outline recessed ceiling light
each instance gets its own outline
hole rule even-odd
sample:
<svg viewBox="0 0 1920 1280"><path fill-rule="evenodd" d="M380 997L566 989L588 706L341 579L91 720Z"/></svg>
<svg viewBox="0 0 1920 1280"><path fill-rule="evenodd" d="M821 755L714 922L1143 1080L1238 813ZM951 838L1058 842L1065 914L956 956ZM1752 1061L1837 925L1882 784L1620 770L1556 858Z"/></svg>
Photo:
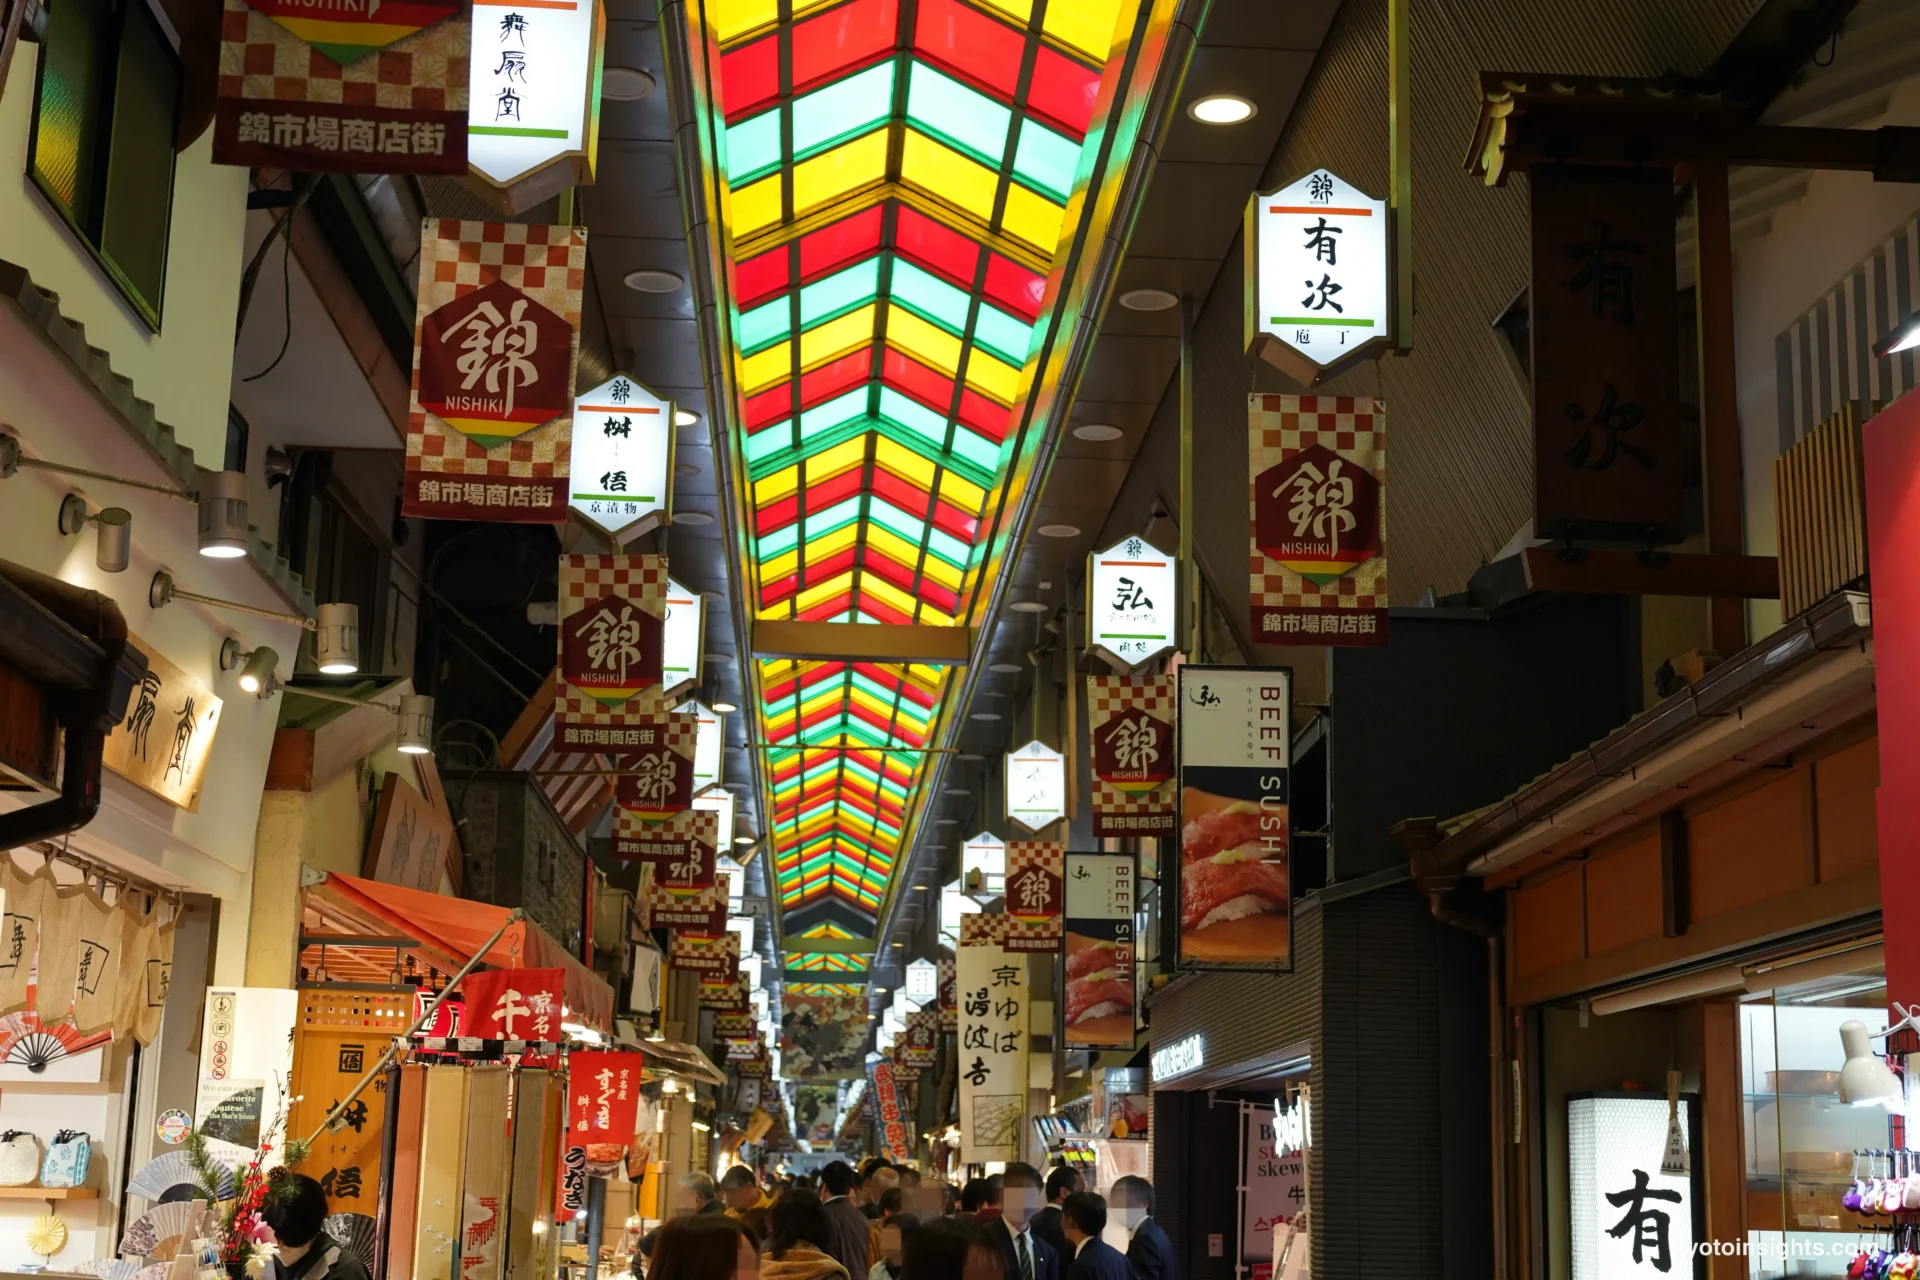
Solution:
<svg viewBox="0 0 1920 1280"><path fill-rule="evenodd" d="M988 665L989 672L1000 674L1018 674L1023 670L1019 664L1010 662L999 662Z"/></svg>
<svg viewBox="0 0 1920 1280"><path fill-rule="evenodd" d="M1104 442L1120 438L1124 434L1121 429L1113 425L1097 424L1084 424L1073 429L1072 434L1079 439L1096 442Z"/></svg>
<svg viewBox="0 0 1920 1280"><path fill-rule="evenodd" d="M999 713L987 712L975 712L971 714L970 719L983 722L997 722L1003 718Z"/></svg>
<svg viewBox="0 0 1920 1280"><path fill-rule="evenodd" d="M1070 538L1078 536L1081 532L1078 526L1062 523L1052 523L1037 527L1037 533L1042 536L1053 538Z"/></svg>
<svg viewBox="0 0 1920 1280"><path fill-rule="evenodd" d="M976 753L969 753L964 752L956 754L956 759L962 761L976 762L984 759L984 756Z"/></svg>
<svg viewBox="0 0 1920 1280"><path fill-rule="evenodd" d="M1256 105L1248 99L1232 94L1218 94L1199 98L1189 104L1187 111L1191 118L1204 123L1222 125L1242 122L1253 117L1257 111Z"/></svg>
<svg viewBox="0 0 1920 1280"><path fill-rule="evenodd" d="M635 68L620 66L607 66L603 72L603 98L618 101L635 101L646 98L655 88L654 78L646 72Z"/></svg>
<svg viewBox="0 0 1920 1280"><path fill-rule="evenodd" d="M749 835L743 835L735 838L733 843L737 846L749 846L756 843L756 838Z"/></svg>
<svg viewBox="0 0 1920 1280"><path fill-rule="evenodd" d="M696 412L683 409L676 409L673 420L675 427L683 427L695 425L700 421L700 415Z"/></svg>
<svg viewBox="0 0 1920 1280"><path fill-rule="evenodd" d="M673 523L691 526L704 526L712 523L713 517L707 513L695 510L676 513L672 516Z"/></svg>
<svg viewBox="0 0 1920 1280"><path fill-rule="evenodd" d="M943 789L945 794L951 796L967 796L971 794L970 790L962 788L954 788L951 787Z"/></svg>
<svg viewBox="0 0 1920 1280"><path fill-rule="evenodd" d="M935 821L934 825L953 825L958 821L953 818L940 818Z"/></svg>
<svg viewBox="0 0 1920 1280"><path fill-rule="evenodd" d="M1025 613L1038 613L1048 611L1049 607L1045 602L1027 600L1029 601L1015 601L1009 606L1012 610Z"/></svg>
<svg viewBox="0 0 1920 1280"><path fill-rule="evenodd" d="M676 464L675 469L676 475L682 477L690 477L699 474L699 467L689 464Z"/></svg>
<svg viewBox="0 0 1920 1280"><path fill-rule="evenodd" d="M730 713L734 712L738 709L736 705L723 700L717 700L711 704L713 710L719 713Z"/></svg>
<svg viewBox="0 0 1920 1280"><path fill-rule="evenodd" d="M1179 299L1175 294L1159 288L1141 288L1128 291L1120 295L1118 301L1123 308L1141 312L1159 311L1171 308L1178 304Z"/></svg>
<svg viewBox="0 0 1920 1280"><path fill-rule="evenodd" d="M734 660L730 654L714 652L703 653L704 662L714 664L731 664Z"/></svg>
<svg viewBox="0 0 1920 1280"><path fill-rule="evenodd" d="M638 269L625 274L624 281L628 287L643 293L666 294L676 292L686 283L681 276L671 271L660 269Z"/></svg>

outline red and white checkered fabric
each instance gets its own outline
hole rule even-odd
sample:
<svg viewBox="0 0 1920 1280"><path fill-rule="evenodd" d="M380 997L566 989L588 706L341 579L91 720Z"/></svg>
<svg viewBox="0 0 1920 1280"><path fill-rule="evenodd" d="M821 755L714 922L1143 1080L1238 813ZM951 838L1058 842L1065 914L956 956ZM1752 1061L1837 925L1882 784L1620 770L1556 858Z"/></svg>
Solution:
<svg viewBox="0 0 1920 1280"><path fill-rule="evenodd" d="M408 110L465 112L468 108L470 23L464 10L343 66L243 0L224 0L217 95L227 99L269 100L281 104L323 103Z"/></svg>
<svg viewBox="0 0 1920 1280"><path fill-rule="evenodd" d="M1095 836L1134 836L1171 834L1175 828L1176 797L1171 771L1174 744L1170 736L1165 746L1169 777L1162 785L1146 791L1128 792L1103 779L1097 771L1098 753L1092 755L1096 763L1092 787L1093 826ZM1092 675L1087 678L1089 741L1096 744L1114 717L1130 712L1144 712L1171 729L1176 725L1177 689L1175 676Z"/></svg>
<svg viewBox="0 0 1920 1280"><path fill-rule="evenodd" d="M1005 851L1005 870L1009 896L1023 871L1036 867L1049 875L1053 901L1040 909L1050 909L1053 914L1043 919L1020 919L1008 913L1001 942L1008 950L1023 952L1054 952L1061 949L1063 942L1065 843L1057 841L1009 841Z"/></svg>
<svg viewBox="0 0 1920 1280"><path fill-rule="evenodd" d="M609 593L616 594L665 624L668 572L667 557L660 555L608 555L570 554L559 557L559 599L556 653L560 657L568 619ZM668 716L675 699L666 698L659 685L645 689L613 708L565 682L563 661L558 668L563 673L555 705L555 724L614 728L625 728L637 718L644 722ZM687 741L673 743L676 750L691 760L698 719L685 715Z"/></svg>
<svg viewBox="0 0 1920 1280"><path fill-rule="evenodd" d="M1250 477L1257 477L1286 458L1319 444L1374 476L1379 485L1380 552L1325 586L1303 577L1264 555L1252 536L1257 513L1257 491L1249 484L1249 536L1252 615L1255 639L1266 644L1367 643L1384 640L1387 598L1385 402L1373 398L1252 393L1249 397ZM1283 626L1292 610L1310 611L1292 620L1299 626ZM1346 616L1328 616L1328 610L1341 610Z"/></svg>
<svg viewBox="0 0 1920 1280"><path fill-rule="evenodd" d="M1009 926L1014 922L1001 912L983 912L970 913L962 916L958 946L981 945L999 945L1003 943Z"/></svg>

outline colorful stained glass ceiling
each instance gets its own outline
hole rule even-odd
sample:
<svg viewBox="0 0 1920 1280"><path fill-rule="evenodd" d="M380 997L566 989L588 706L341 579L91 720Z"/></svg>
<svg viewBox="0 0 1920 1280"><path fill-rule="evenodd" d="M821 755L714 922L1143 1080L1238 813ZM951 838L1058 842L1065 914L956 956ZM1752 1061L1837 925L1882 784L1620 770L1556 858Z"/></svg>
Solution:
<svg viewBox="0 0 1920 1280"><path fill-rule="evenodd" d="M979 623L989 526L997 514L1032 377L1027 360L1054 304L1046 288L1082 176L1082 153L1124 0L705 0L719 46L731 241L733 363L740 403L736 472L750 520L745 578L755 619L945 627ZM789 941L820 920L870 936L916 812L916 799L953 673L927 664L777 660L758 662L758 714L778 898Z"/></svg>

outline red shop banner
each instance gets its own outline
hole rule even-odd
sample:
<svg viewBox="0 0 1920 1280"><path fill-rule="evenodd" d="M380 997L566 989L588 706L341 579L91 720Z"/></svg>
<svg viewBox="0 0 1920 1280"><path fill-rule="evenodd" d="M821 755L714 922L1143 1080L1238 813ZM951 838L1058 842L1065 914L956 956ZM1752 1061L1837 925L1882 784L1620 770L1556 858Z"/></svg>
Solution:
<svg viewBox="0 0 1920 1280"><path fill-rule="evenodd" d="M945 957L938 960L938 988L937 1005L939 1020L939 1030L943 1033L955 1033L958 1029L957 967L955 957Z"/></svg>
<svg viewBox="0 0 1920 1280"><path fill-rule="evenodd" d="M498 1040L559 1041L565 972L558 968L494 970L468 974L460 984L465 1006L463 1034L469 1037Z"/></svg>
<svg viewBox="0 0 1920 1280"><path fill-rule="evenodd" d="M716 884L695 894L679 894L656 883L647 888L647 903L651 913L650 927L667 929L700 937L714 937L726 934L727 901L725 884Z"/></svg>
<svg viewBox="0 0 1920 1280"><path fill-rule="evenodd" d="M637 1125L643 1058L639 1053L611 1051L572 1051L568 1056L568 1091L562 1167L561 1209L578 1212L585 1208L586 1175L611 1171L624 1161L631 1146Z"/></svg>
<svg viewBox="0 0 1920 1280"><path fill-rule="evenodd" d="M1093 833L1097 838L1171 834L1175 828L1176 795L1172 783L1176 760L1174 737L1176 695L1173 676L1092 675L1088 677L1088 718L1091 747Z"/></svg>
<svg viewBox="0 0 1920 1280"><path fill-rule="evenodd" d="M616 859L639 862L653 867L655 887L687 896L716 885L718 846L718 814L710 809L687 810L664 822L650 823L629 811L617 808L614 816L612 852Z"/></svg>
<svg viewBox="0 0 1920 1280"><path fill-rule="evenodd" d="M1010 952L1053 953L1061 950L1065 845L1056 841L1011 841L1006 846L1005 910L1008 917L1003 946Z"/></svg>

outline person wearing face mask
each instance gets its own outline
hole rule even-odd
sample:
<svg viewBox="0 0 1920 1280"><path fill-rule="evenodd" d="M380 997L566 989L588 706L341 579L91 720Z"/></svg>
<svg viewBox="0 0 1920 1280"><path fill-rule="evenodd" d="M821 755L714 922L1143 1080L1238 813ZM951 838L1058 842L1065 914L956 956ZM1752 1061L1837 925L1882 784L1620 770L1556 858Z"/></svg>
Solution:
<svg viewBox="0 0 1920 1280"><path fill-rule="evenodd" d="M1064 1233L1075 1252L1073 1260L1066 1269L1065 1280L1133 1280L1126 1257L1100 1238L1107 1222L1107 1205L1099 1194L1084 1191L1070 1194L1062 1204L1062 1225Z"/></svg>
<svg viewBox="0 0 1920 1280"><path fill-rule="evenodd" d="M1126 1255L1134 1280L1178 1280L1179 1272L1170 1241L1165 1232L1153 1219L1154 1191L1150 1181L1135 1175L1128 1175L1117 1179L1112 1188L1113 1201L1120 1221L1129 1231L1131 1239Z"/></svg>
<svg viewBox="0 0 1920 1280"><path fill-rule="evenodd" d="M1007 1280L1060 1280L1061 1256L1030 1229L1033 1216L1042 1208L1042 1181L1037 1171L1028 1164L1016 1162L1006 1166L999 1190L1001 1214L985 1224L985 1231L1002 1253Z"/></svg>

